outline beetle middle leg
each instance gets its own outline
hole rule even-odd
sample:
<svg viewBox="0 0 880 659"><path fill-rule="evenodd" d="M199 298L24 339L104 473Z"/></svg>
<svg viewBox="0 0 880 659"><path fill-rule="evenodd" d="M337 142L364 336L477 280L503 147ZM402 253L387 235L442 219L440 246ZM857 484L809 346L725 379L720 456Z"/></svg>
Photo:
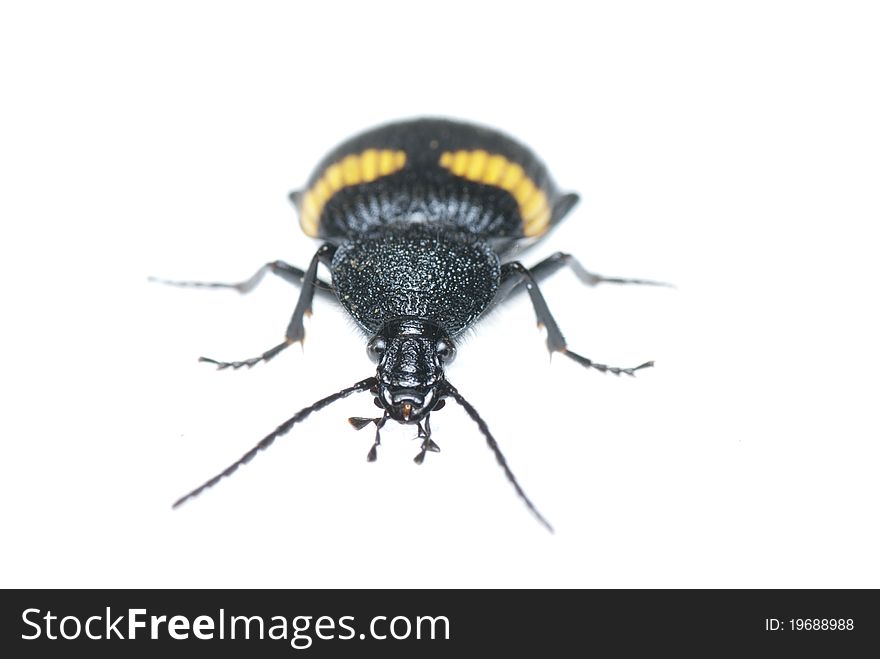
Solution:
<svg viewBox="0 0 880 659"><path fill-rule="evenodd" d="M638 370L653 366L653 361L646 362L638 366L629 368L614 367L595 362L568 349L565 339L558 325L553 317L537 284L536 278L530 270L517 261L505 263L501 269L501 280L496 297L497 302L503 301L516 287L523 286L528 293L535 311L539 327L544 326L547 331L547 346L550 353L559 352L585 367L594 368L603 372L609 372L619 375L623 373L632 376ZM557 270L562 265L556 265Z"/></svg>
<svg viewBox="0 0 880 659"><path fill-rule="evenodd" d="M150 276L149 280L161 284L179 287L204 288L217 288L232 289L242 294L250 293L261 283L267 273L273 274L294 285L301 286L306 273L302 269L280 260L276 260L265 264L249 278L243 281L234 283L214 282L169 280ZM326 295L335 299L331 285L317 278L316 289L317 294Z"/></svg>
<svg viewBox="0 0 880 659"><path fill-rule="evenodd" d="M301 278L302 286L299 298L286 332L284 341L256 357L240 361L225 362L204 357L200 357L199 361L215 364L218 369L251 367L262 361L268 361L294 343L303 341L305 335L303 317L311 315L313 298L320 285L317 276L318 265L323 262L328 268L336 248L329 244L325 244L320 247L311 260L308 268ZM257 278L255 285L259 282L259 271L251 279Z"/></svg>
<svg viewBox="0 0 880 659"><path fill-rule="evenodd" d="M632 278L606 277L586 270L574 256L568 253L557 252L528 269L536 283L542 282L564 267L569 267L583 284L593 286L603 283L644 285L672 287L667 283L651 280ZM499 289L500 295L496 295L496 305L509 298L526 291L525 281L508 281L506 290Z"/></svg>

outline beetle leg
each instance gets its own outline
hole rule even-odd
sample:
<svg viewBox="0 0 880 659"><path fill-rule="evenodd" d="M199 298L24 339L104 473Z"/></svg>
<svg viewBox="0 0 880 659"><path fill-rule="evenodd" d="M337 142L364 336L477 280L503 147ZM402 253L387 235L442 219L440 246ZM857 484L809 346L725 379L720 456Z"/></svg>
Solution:
<svg viewBox="0 0 880 659"><path fill-rule="evenodd" d="M607 277L587 271L573 255L562 252L556 252L529 269L533 279L537 283L541 282L548 278L564 267L569 267L581 282L587 285L592 286L602 283L648 285L655 286L674 287L670 284L652 280L629 278ZM499 291L504 295L496 296L495 305L526 291L525 281L520 280L510 282L506 291Z"/></svg>
<svg viewBox="0 0 880 659"><path fill-rule="evenodd" d="M569 350L564 337L559 327L551 313L532 273L519 262L510 262L503 265L501 271L501 283L496 297L500 295L507 295L516 286L523 286L529 294L536 314L538 326L547 328L547 346L550 353L559 352L585 367L594 368L603 372L609 372L619 375L623 373L633 376L636 370L653 366L653 362L646 362L638 366L629 368L614 367L595 362Z"/></svg>
<svg viewBox="0 0 880 659"><path fill-rule="evenodd" d="M304 325L303 321L305 316L311 315L312 303L318 285L317 270L319 262L329 266L336 248L329 244L324 244L316 252L302 278L303 283L298 301L285 335L285 341L256 357L241 361L224 362L204 357L200 357L199 361L215 364L219 370L229 368L238 369L244 366L251 367L262 361L268 361L294 343L303 341L305 336Z"/></svg>
<svg viewBox="0 0 880 659"><path fill-rule="evenodd" d="M288 282L295 285L301 286L306 272L295 266L290 265L283 261L277 260L265 264L247 280L235 283L167 280L155 277L149 277L150 281L167 285L182 287L205 288L222 288L233 289L242 294L248 294L259 285L267 273L276 275ZM316 289L318 293L336 299L331 285L320 279L316 280Z"/></svg>
<svg viewBox="0 0 880 659"><path fill-rule="evenodd" d="M581 282L587 285L594 286L600 283L629 284L674 287L670 284L653 280L633 278L606 277L587 271L572 254L561 252L556 252L534 266L530 270L535 280L539 282L548 277L564 266L568 266L575 274Z"/></svg>

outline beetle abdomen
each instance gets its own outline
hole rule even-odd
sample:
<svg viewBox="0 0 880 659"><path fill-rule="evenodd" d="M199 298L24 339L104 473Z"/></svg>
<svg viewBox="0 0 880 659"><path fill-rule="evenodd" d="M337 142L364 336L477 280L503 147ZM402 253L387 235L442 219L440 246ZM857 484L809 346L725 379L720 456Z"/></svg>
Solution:
<svg viewBox="0 0 880 659"><path fill-rule="evenodd" d="M425 223L487 239L539 237L569 209L574 198L560 195L543 165L528 148L497 131L464 123L437 119L422 119L390 124L363 133L350 139L331 152L314 171L305 190L297 199L302 228L308 235L335 241L349 239L386 227L412 223Z"/></svg>

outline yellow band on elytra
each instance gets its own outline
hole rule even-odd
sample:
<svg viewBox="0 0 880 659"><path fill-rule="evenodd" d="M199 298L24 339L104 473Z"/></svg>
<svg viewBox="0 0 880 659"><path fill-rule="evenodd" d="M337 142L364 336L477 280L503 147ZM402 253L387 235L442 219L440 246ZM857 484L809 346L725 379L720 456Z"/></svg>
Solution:
<svg viewBox="0 0 880 659"><path fill-rule="evenodd" d="M439 164L453 174L471 181L500 188L510 192L517 201L522 218L524 235L531 237L541 235L547 230L551 216L551 210L545 193L527 176L520 165L498 154L491 154L484 150L462 150L441 153Z"/></svg>
<svg viewBox="0 0 880 659"><path fill-rule="evenodd" d="M344 188L364 183L368 183L378 178L392 174L403 168L406 162L405 151L385 149L368 149L359 154L350 154L326 168L322 175L302 197L300 204L300 221L303 232L312 237L317 237L321 212L328 201L335 193Z"/></svg>

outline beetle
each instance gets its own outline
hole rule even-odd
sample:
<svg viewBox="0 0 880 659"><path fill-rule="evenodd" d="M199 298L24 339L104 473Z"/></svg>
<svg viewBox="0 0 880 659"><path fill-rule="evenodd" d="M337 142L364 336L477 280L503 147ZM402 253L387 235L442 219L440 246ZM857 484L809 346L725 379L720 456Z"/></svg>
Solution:
<svg viewBox="0 0 880 659"><path fill-rule="evenodd" d="M546 347L588 368L620 375L654 366L651 360L631 368L610 367L571 351L538 286L540 282L567 265L585 285L608 283L664 285L650 280L606 277L587 271L570 253L557 252L530 268L509 258L514 251L535 243L561 222L578 200L577 194L560 192L540 160L524 145L495 129L447 119L417 119L391 123L361 133L340 144L318 164L304 189L290 194L304 233L322 242L305 270L280 261L268 262L247 280L237 283L157 280L172 285L233 289L248 294L270 273L302 288L283 341L256 357L236 362L199 358L221 369L248 367L268 361L304 337L304 317L310 314L315 294L326 296L342 306L365 333L368 357L377 365L375 374L306 406L271 432L234 463L173 503L176 508L231 474L312 413L354 393L369 391L381 413L378 418L352 417L349 421L357 430L375 424L375 437L366 459L375 461L382 427L389 421L417 426L421 447L414 461L421 465L427 452L440 451L431 434L430 417L452 398L477 425L518 496L548 530L553 530L517 482L486 422L445 375L456 355L456 340L486 313L522 291L529 295L540 327L546 328ZM317 275L320 264L330 271L329 283Z"/></svg>

